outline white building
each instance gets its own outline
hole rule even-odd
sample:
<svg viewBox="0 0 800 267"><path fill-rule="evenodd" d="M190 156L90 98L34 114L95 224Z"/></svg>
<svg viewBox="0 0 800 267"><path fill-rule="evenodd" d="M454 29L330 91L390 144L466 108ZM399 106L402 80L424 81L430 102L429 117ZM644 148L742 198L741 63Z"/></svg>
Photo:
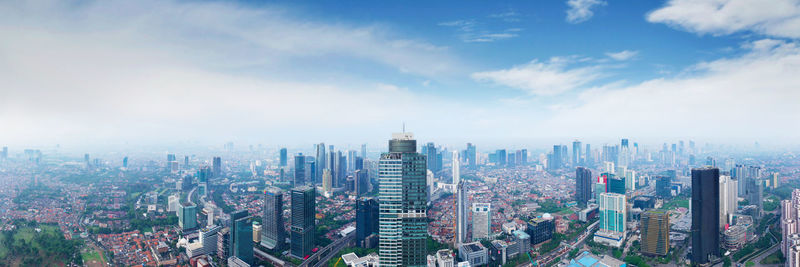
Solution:
<svg viewBox="0 0 800 267"><path fill-rule="evenodd" d="M178 208L180 204L179 197L178 195L170 195L168 198L168 204L167 211L170 212L177 212Z"/></svg>
<svg viewBox="0 0 800 267"><path fill-rule="evenodd" d="M720 216L719 223L720 227L724 229L726 225L731 224L733 216L737 209L738 203L738 189L737 180L733 179L729 176L725 175L720 175L719 188L720 204L719 206L720 210L719 214Z"/></svg>
<svg viewBox="0 0 800 267"><path fill-rule="evenodd" d="M472 208L473 225L472 232L472 238L474 242L480 239L488 239L491 232L491 203L473 203Z"/></svg>
<svg viewBox="0 0 800 267"><path fill-rule="evenodd" d="M456 245L462 244L467 241L467 219L468 215L467 213L466 192L464 188L464 182L460 180L457 185L456 194L457 224L456 234L457 236L456 241Z"/></svg>

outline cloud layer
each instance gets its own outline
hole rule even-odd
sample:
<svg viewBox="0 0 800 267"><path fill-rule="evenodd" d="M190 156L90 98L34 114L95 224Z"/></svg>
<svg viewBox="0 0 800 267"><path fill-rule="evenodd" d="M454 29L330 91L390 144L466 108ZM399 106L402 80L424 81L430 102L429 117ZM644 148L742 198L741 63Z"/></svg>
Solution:
<svg viewBox="0 0 800 267"><path fill-rule="evenodd" d="M606 2L601 0L568 0L567 3L568 7L566 19L567 22L575 24L587 21L595 14L592 9L598 6L606 5Z"/></svg>
<svg viewBox="0 0 800 267"><path fill-rule="evenodd" d="M724 35L740 32L751 32L775 37L800 38L800 1L792 0L669 0L665 6L652 12L647 15L647 20L656 23L663 23L692 32L701 34Z"/></svg>

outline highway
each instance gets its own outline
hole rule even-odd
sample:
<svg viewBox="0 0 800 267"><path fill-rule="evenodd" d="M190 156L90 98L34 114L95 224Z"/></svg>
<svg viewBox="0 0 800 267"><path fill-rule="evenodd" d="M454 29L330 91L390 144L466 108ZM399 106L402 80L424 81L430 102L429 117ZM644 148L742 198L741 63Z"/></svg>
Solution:
<svg viewBox="0 0 800 267"><path fill-rule="evenodd" d="M348 244L352 242L355 237L355 231L342 238L336 240L324 248L315 253L303 262L299 267L306 267L310 266L317 267L324 266L330 258L337 254Z"/></svg>

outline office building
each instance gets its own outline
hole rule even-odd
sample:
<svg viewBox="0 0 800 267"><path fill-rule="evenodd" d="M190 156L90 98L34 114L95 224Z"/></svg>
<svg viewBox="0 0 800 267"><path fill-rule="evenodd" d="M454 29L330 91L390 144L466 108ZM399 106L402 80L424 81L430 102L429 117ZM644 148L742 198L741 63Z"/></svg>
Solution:
<svg viewBox="0 0 800 267"><path fill-rule="evenodd" d="M583 164L582 159L582 145L580 141L576 140L573 142L572 161L573 166L579 166Z"/></svg>
<svg viewBox="0 0 800 267"><path fill-rule="evenodd" d="M204 228L200 231L199 236L199 241L202 245L203 249L203 253L201 254L208 255L212 255L217 253L218 238L218 234L222 227L213 225Z"/></svg>
<svg viewBox="0 0 800 267"><path fill-rule="evenodd" d="M280 167L284 167L288 166L288 152L286 148L281 148L279 154L279 165Z"/></svg>
<svg viewBox="0 0 800 267"><path fill-rule="evenodd" d="M220 157L213 157L212 166L213 176L216 177L221 177L222 172L221 159Z"/></svg>
<svg viewBox="0 0 800 267"><path fill-rule="evenodd" d="M268 249L279 249L283 247L286 236L284 225L283 210L283 192L278 188L272 187L265 190L264 195L264 202L262 219L263 227L262 232L261 245Z"/></svg>
<svg viewBox="0 0 800 267"><path fill-rule="evenodd" d="M459 180L456 186L456 239L455 237L456 246L463 243L467 242L467 226L468 211L466 207L468 206L466 197L467 193L464 187L464 182Z"/></svg>
<svg viewBox="0 0 800 267"><path fill-rule="evenodd" d="M670 226L669 221L669 213L662 211L647 211L642 214L640 219L641 241L641 251L643 254L657 256L665 256L668 254L669 246L669 230Z"/></svg>
<svg viewBox="0 0 800 267"><path fill-rule="evenodd" d="M305 185L306 181L305 180L305 156L303 156L301 152L294 157L294 178L293 182L294 186L300 186Z"/></svg>
<svg viewBox="0 0 800 267"><path fill-rule="evenodd" d="M230 255L230 227L222 227L217 234L217 256L222 259L227 259Z"/></svg>
<svg viewBox="0 0 800 267"><path fill-rule="evenodd" d="M176 212L176 215L181 204L179 200L179 196L177 195L170 195L168 198L168 202L167 211L170 212Z"/></svg>
<svg viewBox="0 0 800 267"><path fill-rule="evenodd" d="M379 244L380 266L425 266L427 251L426 243L427 235L427 214L428 190L426 186L426 179L427 161L426 156L416 152L416 141L411 133L396 133L389 142L389 152L381 155L379 162L379 199L380 209Z"/></svg>
<svg viewBox="0 0 800 267"><path fill-rule="evenodd" d="M672 182L669 176L660 176L655 178L656 180L656 196L663 199L669 198L672 196L671 191L671 184Z"/></svg>
<svg viewBox="0 0 800 267"><path fill-rule="evenodd" d="M618 247L623 243L627 228L626 219L627 221L627 199L624 194L612 193L601 193L600 198L598 202L600 219L599 221L598 230L593 238L595 242L603 243L612 246Z"/></svg>
<svg viewBox="0 0 800 267"><path fill-rule="evenodd" d="M553 234L555 230L555 223L553 219L549 214L546 214L540 218L535 218L528 220L526 232L529 236L531 245L537 245L551 239Z"/></svg>
<svg viewBox="0 0 800 267"><path fill-rule="evenodd" d="M491 203L473 203L472 208L472 215L473 221L472 236L474 242L480 239L488 239L491 233Z"/></svg>
<svg viewBox="0 0 800 267"><path fill-rule="evenodd" d="M297 258L303 258L307 255L311 255L314 247L315 216L316 212L315 206L315 188L308 186L300 186L291 190L291 247L290 254Z"/></svg>
<svg viewBox="0 0 800 267"><path fill-rule="evenodd" d="M613 174L604 173L604 174L600 175L606 178L607 186L607 192L625 195L627 191L626 188L625 181L624 177L620 177Z"/></svg>
<svg viewBox="0 0 800 267"><path fill-rule="evenodd" d="M368 171L363 169L358 169L353 173L354 181L354 190L357 196L360 196L369 192L369 180Z"/></svg>
<svg viewBox="0 0 800 267"><path fill-rule="evenodd" d="M468 166L473 169L476 168L477 164L477 155L476 146L471 143L467 143L466 156L466 161Z"/></svg>
<svg viewBox="0 0 800 267"><path fill-rule="evenodd" d="M582 206L586 206L589 200L592 198L591 193L591 178L592 174L590 170L586 168L582 167L576 167L576 182L575 199L578 204Z"/></svg>
<svg viewBox="0 0 800 267"><path fill-rule="evenodd" d="M719 194L719 169L710 167L702 168L692 169L691 173L692 177L692 197L691 201L692 223L691 227L692 245L692 256L691 260L693 264L705 264L710 262L713 258L720 257L719 224L720 199Z"/></svg>
<svg viewBox="0 0 800 267"><path fill-rule="evenodd" d="M729 176L725 175L720 176L719 191L720 200L719 201L720 205L720 209L719 216L720 214L719 223L721 229L726 229L728 225L732 223L732 218L738 207L738 191L737 180L733 179Z"/></svg>
<svg viewBox="0 0 800 267"><path fill-rule="evenodd" d="M193 229L197 228L197 206L192 203L182 203L179 208L178 211L179 227L184 231Z"/></svg>
<svg viewBox="0 0 800 267"><path fill-rule="evenodd" d="M360 198L356 200L356 237L355 237L357 246L366 247L370 247L364 242L368 236L378 233L379 208L377 199L373 198Z"/></svg>
<svg viewBox="0 0 800 267"><path fill-rule="evenodd" d="M470 266L480 266L488 264L488 250L479 242L469 243L461 244L458 249L459 255L460 258L468 261Z"/></svg>
<svg viewBox="0 0 800 267"><path fill-rule="evenodd" d="M330 169L325 169L323 170L322 179L322 184L323 194L327 196L331 196L332 194L333 177Z"/></svg>
<svg viewBox="0 0 800 267"><path fill-rule="evenodd" d="M253 217L249 215L248 210L240 210L231 212L229 222L230 228L229 245L228 244L229 251L229 256L236 257L249 264L253 264L253 242L252 238L253 234L252 221L253 223Z"/></svg>
<svg viewBox="0 0 800 267"><path fill-rule="evenodd" d="M315 159L315 171L313 177L313 183L315 184L322 183L324 173L323 173L325 169L330 168L328 164L328 158L326 152L324 143L320 143L315 145L316 152Z"/></svg>

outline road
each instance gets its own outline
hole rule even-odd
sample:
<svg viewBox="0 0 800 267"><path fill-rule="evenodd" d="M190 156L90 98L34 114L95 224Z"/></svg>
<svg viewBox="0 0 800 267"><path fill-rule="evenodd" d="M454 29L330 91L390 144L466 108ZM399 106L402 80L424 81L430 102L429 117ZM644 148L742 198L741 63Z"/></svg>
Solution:
<svg viewBox="0 0 800 267"><path fill-rule="evenodd" d="M552 251L546 255L538 257L534 260L538 261L540 266L545 266L551 261L556 258L562 257L570 251L580 245L589 237L589 233L596 228L600 221L597 221L592 224L582 233L577 237L576 241L568 245L563 245L556 249ZM531 266L530 262L522 265Z"/></svg>
<svg viewBox="0 0 800 267"><path fill-rule="evenodd" d="M770 248L764 251L760 254L754 258L748 259L748 261L753 261L757 266L760 265L761 260L762 260L776 251L780 248L779 244L775 244Z"/></svg>
<svg viewBox="0 0 800 267"><path fill-rule="evenodd" d="M355 238L355 231L342 238L336 240L310 257L301 264L300 263L299 267L307 267L310 265L315 267L319 267L325 265L329 259L335 255L340 251ZM312 265L311 262L315 259L319 259Z"/></svg>

